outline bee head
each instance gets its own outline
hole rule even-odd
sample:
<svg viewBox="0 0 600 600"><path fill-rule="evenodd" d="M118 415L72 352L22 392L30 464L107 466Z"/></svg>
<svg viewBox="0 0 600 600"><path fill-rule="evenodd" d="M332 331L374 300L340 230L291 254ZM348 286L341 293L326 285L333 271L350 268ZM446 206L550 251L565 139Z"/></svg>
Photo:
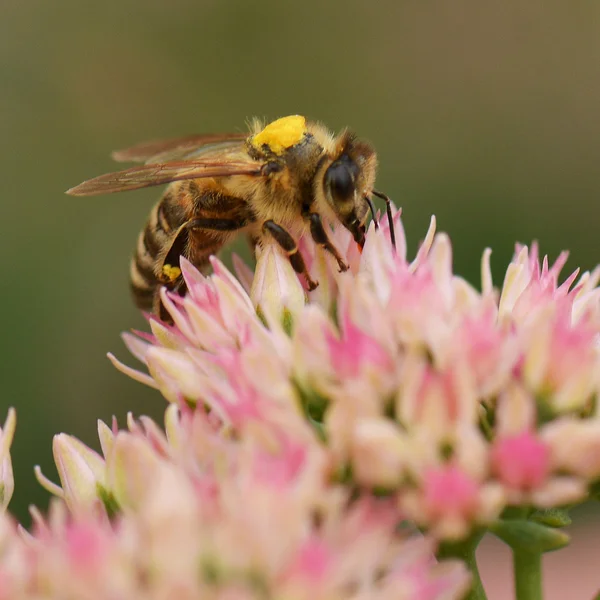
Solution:
<svg viewBox="0 0 600 600"><path fill-rule="evenodd" d="M376 156L372 147L364 142L357 141L351 134L344 134L340 144L340 151L336 159L331 162L324 173L323 182L323 189L326 199L341 222L352 234L356 242L362 245L364 241L365 222L367 218L369 206L365 198L371 194L375 178L376 164Z"/></svg>

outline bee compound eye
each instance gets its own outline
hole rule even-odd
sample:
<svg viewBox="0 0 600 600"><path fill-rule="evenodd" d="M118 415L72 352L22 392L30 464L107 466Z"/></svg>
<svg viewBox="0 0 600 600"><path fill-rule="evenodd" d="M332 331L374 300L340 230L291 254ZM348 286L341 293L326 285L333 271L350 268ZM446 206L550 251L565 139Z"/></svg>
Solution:
<svg viewBox="0 0 600 600"><path fill-rule="evenodd" d="M330 194L334 202L338 203L347 201L353 198L355 190L355 179L358 173L358 167L349 157L344 157L332 163L327 170L325 176L324 183Z"/></svg>

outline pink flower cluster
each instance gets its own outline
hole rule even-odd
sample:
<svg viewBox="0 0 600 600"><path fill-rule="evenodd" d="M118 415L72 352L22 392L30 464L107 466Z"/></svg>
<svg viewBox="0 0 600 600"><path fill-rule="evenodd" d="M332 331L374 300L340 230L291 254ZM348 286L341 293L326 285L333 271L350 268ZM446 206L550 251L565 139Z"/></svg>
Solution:
<svg viewBox="0 0 600 600"><path fill-rule="evenodd" d="M118 368L159 389L171 403L206 407L237 435L249 428L269 427L291 441L319 437L334 477L361 492L384 494L401 514L438 539L463 540L474 528L493 522L507 506L557 507L586 499L590 485L600 478L600 421L598 417L600 306L598 285L600 269L579 276L576 271L559 284L559 275L568 255L563 253L551 267L547 258L540 259L537 247L518 247L499 291L492 283L489 249L483 254L481 292L453 273L450 239L435 230L434 218L414 261L409 261L399 212L394 215L397 244L392 248L387 220L370 229L362 255L346 230L338 226L331 235L351 269L341 274L330 256L305 240L300 248L319 287L308 293L276 245L267 245L259 256L255 275L237 260L237 279L216 259L212 276L206 278L185 261L182 267L190 293L184 298L164 293L163 299L174 321L172 327L150 318L152 335L124 336L129 349L147 366L150 374L135 372L113 359Z"/></svg>
<svg viewBox="0 0 600 600"><path fill-rule="evenodd" d="M242 433L212 414L172 404L165 413L165 434L152 420L129 418L126 431L99 423L102 456L69 435L55 436L54 451L62 487L52 483L38 472L39 481L57 496L46 519L33 510L34 526L31 532L18 529L7 514L0 514L0 600L51 598L81 600L152 600L212 598L241 600L274 597L315 600L357 598L424 600L460 598L469 585L469 576L461 562L435 563L432 541L397 531L397 511L392 501L367 494L352 495L343 485L331 483L327 453L320 445L285 435L281 429L257 422Z"/></svg>
<svg viewBox="0 0 600 600"><path fill-rule="evenodd" d="M235 258L236 277L214 258L212 275L205 277L183 258L181 267L189 292L184 298L162 291L172 325L149 318L151 333L124 334L125 344L147 369L139 372L109 356L118 369L161 392L169 402L164 431L148 418L129 419L125 430L99 422L102 456L69 435L56 435L53 448L61 485L55 485L37 471L40 482L57 497L46 519L34 510L34 531L20 530L4 512L12 491L9 450L15 419L12 411L0 436L0 600L37 598L118 599L217 598L236 600L258 598L451 600L463 597L471 580L465 565L457 561L435 562L437 544L459 542L496 521L508 506L547 508L583 501L600 477L599 359L600 309L599 270L558 280L567 255L561 255L552 266L533 248L518 247L499 291L492 283L489 250L483 254L481 291L453 273L450 241L432 223L413 261L409 261L399 212L394 215L397 248L392 247L387 219L370 228L362 254L345 229L335 227L330 236L351 269L339 274L336 261L305 239L300 248L318 288L309 293L276 244L260 248L255 272Z"/></svg>

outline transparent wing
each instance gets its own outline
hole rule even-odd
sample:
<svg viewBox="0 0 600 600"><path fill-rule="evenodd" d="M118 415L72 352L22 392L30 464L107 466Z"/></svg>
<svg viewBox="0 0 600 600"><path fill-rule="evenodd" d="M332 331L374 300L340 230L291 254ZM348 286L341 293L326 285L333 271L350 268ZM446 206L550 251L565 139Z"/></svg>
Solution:
<svg viewBox="0 0 600 600"><path fill-rule="evenodd" d="M174 161L160 164L147 164L133 167L117 172L105 174L86 181L68 190L67 194L75 196L90 196L137 189L164 184L179 180L238 175L260 175L262 164L253 161L249 158L236 160L223 158L216 161L213 153L209 159L197 160Z"/></svg>
<svg viewBox="0 0 600 600"><path fill-rule="evenodd" d="M210 146L219 146L224 143L229 143L232 147L239 146L246 138L248 134L238 133L228 133L224 134L201 134L166 140L146 142L123 150L119 150L112 153L113 159L119 162L141 162L154 163L180 159L192 152Z"/></svg>

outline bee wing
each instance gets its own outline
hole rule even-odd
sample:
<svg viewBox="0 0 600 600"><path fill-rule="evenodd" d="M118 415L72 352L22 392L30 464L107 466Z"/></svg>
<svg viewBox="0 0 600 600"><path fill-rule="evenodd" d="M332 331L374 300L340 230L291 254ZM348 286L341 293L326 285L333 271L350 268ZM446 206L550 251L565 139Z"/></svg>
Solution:
<svg viewBox="0 0 600 600"><path fill-rule="evenodd" d="M238 175L260 175L262 165L248 158L235 160L215 160L212 155L208 161L207 157L203 160L175 161L159 164L148 164L132 167L118 172L108 173L86 181L70 189L65 193L75 196L89 196L131 190L168 183L179 180Z"/></svg>
<svg viewBox="0 0 600 600"><path fill-rule="evenodd" d="M238 143L246 140L247 134L239 133L227 133L225 134L201 134L166 140L145 142L123 150L119 150L112 153L113 159L119 162L140 162L155 163L182 158L191 152L207 146L227 142Z"/></svg>

